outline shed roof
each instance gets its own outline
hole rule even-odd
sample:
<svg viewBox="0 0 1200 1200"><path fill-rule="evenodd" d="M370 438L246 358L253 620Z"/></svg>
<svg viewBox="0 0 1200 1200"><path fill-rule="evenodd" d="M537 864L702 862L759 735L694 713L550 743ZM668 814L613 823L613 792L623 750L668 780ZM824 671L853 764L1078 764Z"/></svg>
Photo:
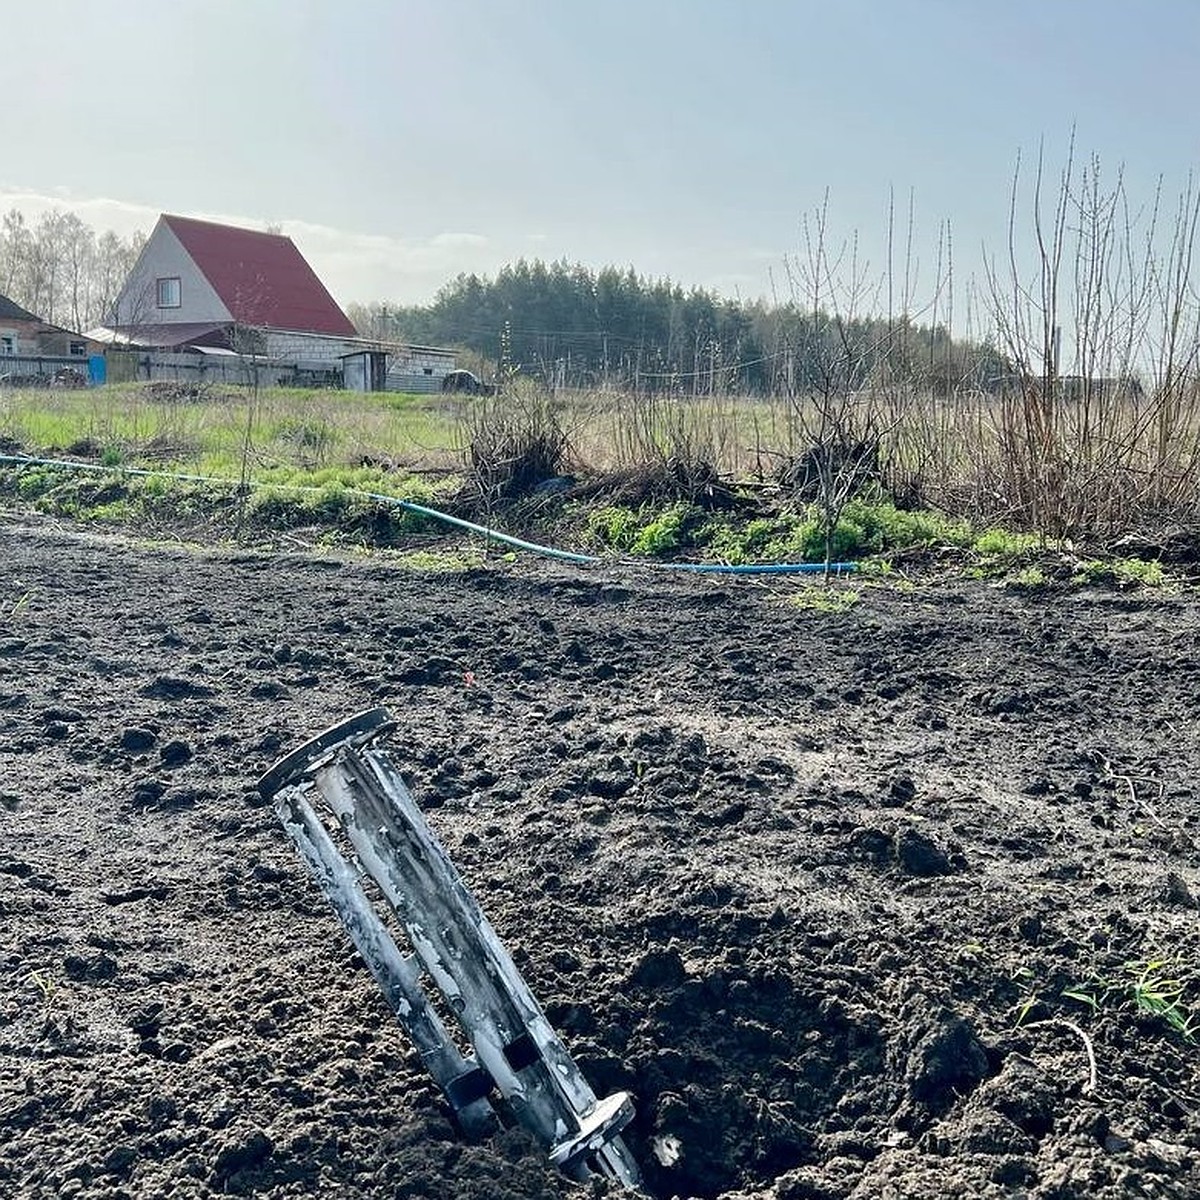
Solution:
<svg viewBox="0 0 1200 1200"><path fill-rule="evenodd" d="M7 297L0 295L0 319L23 321L41 322L41 318L23 308Z"/></svg>
<svg viewBox="0 0 1200 1200"><path fill-rule="evenodd" d="M219 333L223 335L230 327L228 323L194 322L190 323L123 326L100 326L87 332L86 337L91 340L116 346L149 347L178 347Z"/></svg>
<svg viewBox="0 0 1200 1200"><path fill-rule="evenodd" d="M238 323L345 337L355 336L355 329L289 237L166 214L161 218L185 249Z"/></svg>

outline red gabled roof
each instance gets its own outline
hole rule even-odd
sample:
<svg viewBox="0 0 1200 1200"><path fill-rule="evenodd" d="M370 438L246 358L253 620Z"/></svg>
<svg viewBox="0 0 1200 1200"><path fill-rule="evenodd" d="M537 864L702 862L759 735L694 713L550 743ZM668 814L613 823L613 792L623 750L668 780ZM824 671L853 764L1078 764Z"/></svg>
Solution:
<svg viewBox="0 0 1200 1200"><path fill-rule="evenodd" d="M170 228L238 323L337 336L356 336L356 331L289 237L182 217L165 215L161 219Z"/></svg>

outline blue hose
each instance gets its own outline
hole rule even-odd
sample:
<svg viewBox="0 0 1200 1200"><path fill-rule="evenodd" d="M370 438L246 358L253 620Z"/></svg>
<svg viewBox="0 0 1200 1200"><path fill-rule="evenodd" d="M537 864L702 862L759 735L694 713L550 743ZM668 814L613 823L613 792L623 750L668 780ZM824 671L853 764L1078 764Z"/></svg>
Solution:
<svg viewBox="0 0 1200 1200"><path fill-rule="evenodd" d="M708 574L746 575L825 574L825 563L748 564L744 565L644 561L613 559L561 550L526 541L479 524L419 504L383 494L356 489L345 489L346 493L472 532L494 542L556 560L583 566L620 565ZM112 474L143 478L158 478L231 487L241 486L238 481L202 475L86 463L77 461L18 455L0 455L0 463L21 466L43 466L67 470ZM319 494L323 489L310 485L276 485L248 481L246 486L252 489L267 487L304 494ZM832 574L848 573L858 570L857 562L829 563L828 571Z"/></svg>

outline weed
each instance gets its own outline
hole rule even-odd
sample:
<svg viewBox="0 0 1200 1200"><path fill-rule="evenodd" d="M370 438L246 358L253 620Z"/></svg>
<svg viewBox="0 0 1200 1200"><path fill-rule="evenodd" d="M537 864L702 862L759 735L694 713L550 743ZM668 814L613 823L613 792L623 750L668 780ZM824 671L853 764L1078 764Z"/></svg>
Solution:
<svg viewBox="0 0 1200 1200"><path fill-rule="evenodd" d="M483 556L479 550L469 547L444 551L432 550L413 550L396 555L392 561L399 568L416 572L436 574L462 572L480 567L483 563Z"/></svg>
<svg viewBox="0 0 1200 1200"><path fill-rule="evenodd" d="M1109 560L1089 560L1079 564L1071 580L1075 584L1112 585L1123 588L1143 587L1156 588L1164 587L1168 581L1160 562L1129 558L1117 558Z"/></svg>
<svg viewBox="0 0 1200 1200"><path fill-rule="evenodd" d="M1130 988L1133 1002L1138 1011L1160 1019L1185 1040L1192 1043L1200 1030L1200 1017L1184 1005L1184 982L1166 973L1172 965L1168 960L1150 960L1145 962L1127 964L1126 971L1133 976Z"/></svg>
<svg viewBox="0 0 1200 1200"><path fill-rule="evenodd" d="M585 530L587 540L603 548L626 550L631 548L639 533L639 517L632 508L611 505L591 510L588 514Z"/></svg>
<svg viewBox="0 0 1200 1200"><path fill-rule="evenodd" d="M1021 569L1008 579L1008 586L1016 589L1027 590L1038 590L1046 587L1049 582L1045 573L1039 566L1033 565Z"/></svg>
<svg viewBox="0 0 1200 1200"><path fill-rule="evenodd" d="M1088 1007L1095 1016L1100 1010L1101 1000L1094 992L1087 990L1080 986L1070 988L1060 991L1061 998L1075 1001Z"/></svg>
<svg viewBox="0 0 1200 1200"><path fill-rule="evenodd" d="M980 534L975 540L971 548L978 554L983 556L1010 559L1017 558L1043 547L1045 543L1044 539L1035 534L1017 533L997 528L991 528Z"/></svg>
<svg viewBox="0 0 1200 1200"><path fill-rule="evenodd" d="M1168 581L1160 562L1153 560L1149 561L1131 558L1114 559L1112 566L1118 582L1122 584L1156 588L1164 586Z"/></svg>
<svg viewBox="0 0 1200 1200"><path fill-rule="evenodd" d="M32 596L31 590L25 590L16 600L4 607L0 607L0 616L10 621L14 621L24 613L29 607Z"/></svg>
<svg viewBox="0 0 1200 1200"><path fill-rule="evenodd" d="M1172 963L1164 958L1126 963L1123 968L1124 980L1114 980L1093 972L1085 981L1063 989L1058 993L1059 999L1083 1005L1095 1018L1112 1006L1132 1007L1135 1011L1160 1020L1187 1042L1194 1042L1200 1034L1200 1015L1190 1010L1185 1002L1185 982L1171 973ZM1033 987L1017 1006L1016 1027L1025 1024L1032 1009L1043 1002Z"/></svg>
<svg viewBox="0 0 1200 1200"><path fill-rule="evenodd" d="M693 531L701 511L686 502L680 502L664 508L647 507L639 510L613 505L594 510L588 514L584 535L588 541L601 547L649 557L659 557L694 542Z"/></svg>
<svg viewBox="0 0 1200 1200"><path fill-rule="evenodd" d="M57 994L58 988L57 981L51 976L38 971L31 971L26 978L36 988L45 1007L50 1008Z"/></svg>
<svg viewBox="0 0 1200 1200"><path fill-rule="evenodd" d="M683 539L684 526L693 511L690 505L681 503L673 506L665 510L641 529L634 540L631 548L634 553L654 557L663 555L679 547Z"/></svg>
<svg viewBox="0 0 1200 1200"><path fill-rule="evenodd" d="M835 588L813 583L793 593L787 598L790 604L799 610L826 613L836 613L845 612L859 601L859 591L849 588Z"/></svg>

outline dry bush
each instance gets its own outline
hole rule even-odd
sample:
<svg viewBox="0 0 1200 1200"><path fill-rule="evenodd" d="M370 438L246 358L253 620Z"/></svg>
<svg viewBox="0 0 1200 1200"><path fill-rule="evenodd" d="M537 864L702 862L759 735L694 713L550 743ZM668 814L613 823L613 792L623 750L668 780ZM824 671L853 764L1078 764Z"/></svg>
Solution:
<svg viewBox="0 0 1200 1200"><path fill-rule="evenodd" d="M571 458L570 441L547 394L531 385L509 385L502 395L474 397L465 407L459 433L467 477L465 500L489 512L499 504L529 496L540 485L563 474Z"/></svg>

